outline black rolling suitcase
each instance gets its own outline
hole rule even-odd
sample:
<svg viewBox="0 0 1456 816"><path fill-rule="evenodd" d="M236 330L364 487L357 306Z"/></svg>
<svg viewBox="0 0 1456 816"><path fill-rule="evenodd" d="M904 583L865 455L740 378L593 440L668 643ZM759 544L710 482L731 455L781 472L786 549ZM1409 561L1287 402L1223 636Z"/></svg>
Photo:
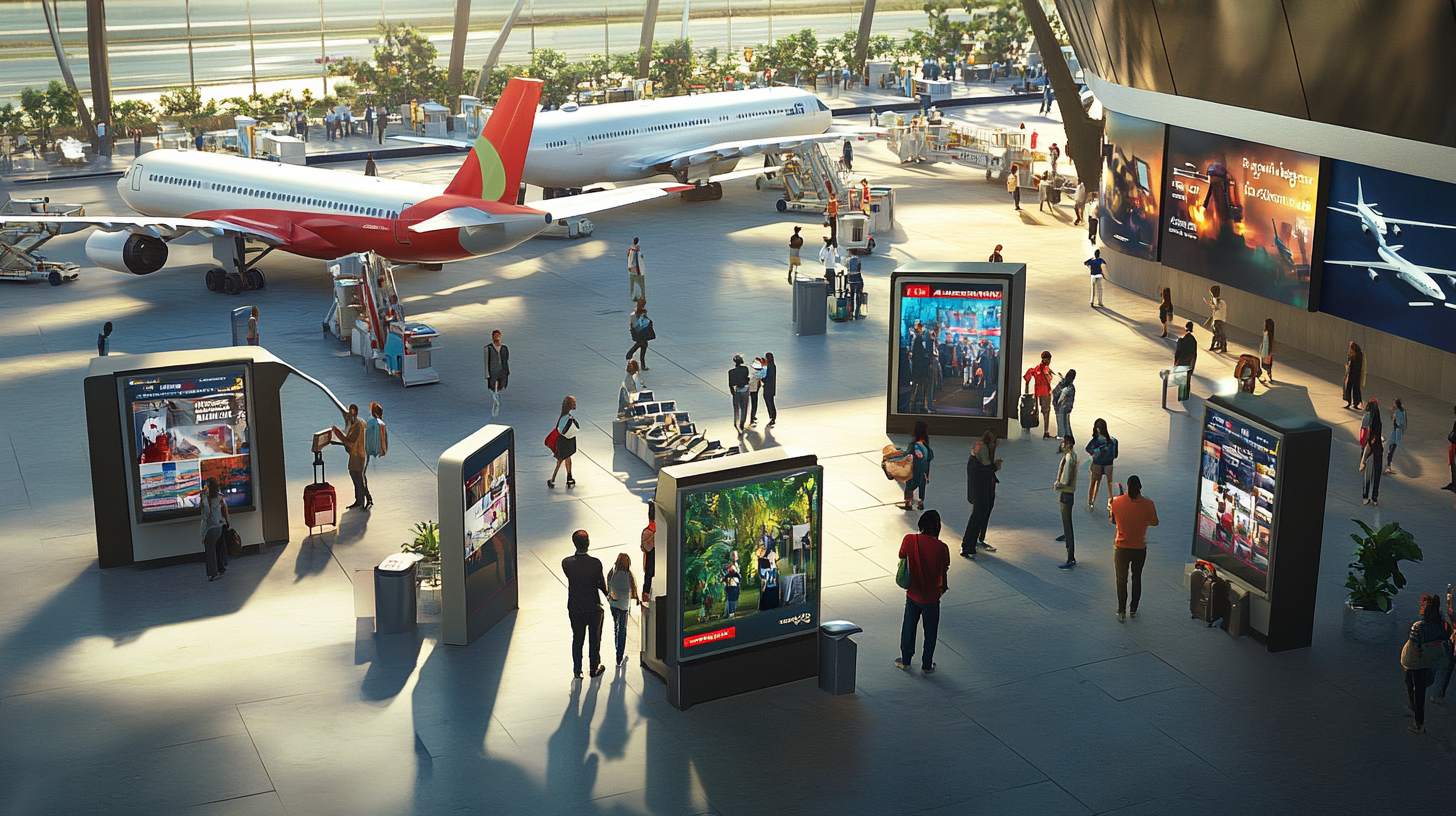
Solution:
<svg viewBox="0 0 1456 816"><path fill-rule="evenodd" d="M1038 403L1036 397L1030 393L1022 393L1019 409L1020 424L1025 429L1033 429L1041 423L1038 414Z"/></svg>
<svg viewBox="0 0 1456 816"><path fill-rule="evenodd" d="M1218 576L1214 565L1208 561L1198 560L1190 578L1190 617L1205 622L1210 628L1229 614L1229 583Z"/></svg>

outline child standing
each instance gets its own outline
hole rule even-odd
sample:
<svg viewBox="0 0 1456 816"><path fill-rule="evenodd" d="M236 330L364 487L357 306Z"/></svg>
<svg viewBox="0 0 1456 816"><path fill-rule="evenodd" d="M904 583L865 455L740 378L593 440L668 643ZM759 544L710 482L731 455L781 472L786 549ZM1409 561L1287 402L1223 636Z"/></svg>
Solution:
<svg viewBox="0 0 1456 816"><path fill-rule="evenodd" d="M613 619L616 651L616 666L622 666L625 660L627 629L631 602L639 600L636 582L631 570L631 559L629 554L624 552L619 554L612 569L608 573L606 580L610 594L610 606Z"/></svg>

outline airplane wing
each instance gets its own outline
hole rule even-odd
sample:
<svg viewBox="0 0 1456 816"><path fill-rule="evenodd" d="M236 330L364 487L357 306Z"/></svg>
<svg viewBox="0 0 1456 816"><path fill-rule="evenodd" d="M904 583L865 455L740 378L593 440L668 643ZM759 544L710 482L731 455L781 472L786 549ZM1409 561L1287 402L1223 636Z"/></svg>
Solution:
<svg viewBox="0 0 1456 816"><path fill-rule="evenodd" d="M455 148L463 152L472 148L473 142L464 140L438 137L410 136L387 136L388 139L414 143Z"/></svg>
<svg viewBox="0 0 1456 816"><path fill-rule="evenodd" d="M1456 229L1456 225L1450 224L1442 224L1398 219L1382 216L1382 218L1386 223L1447 229Z"/></svg>
<svg viewBox="0 0 1456 816"><path fill-rule="evenodd" d="M1345 209L1337 206L1329 205L1327 209L1336 212L1356 217L1358 218L1360 214L1356 211L1351 209Z"/></svg>
<svg viewBox="0 0 1456 816"><path fill-rule="evenodd" d="M651 157L641 160L640 167L644 170L655 170L659 172L681 171L696 166L722 161L735 160L750 156L792 150L816 143L835 143L847 138L853 141L867 141L876 136L874 132L854 133L831 132L826 133L751 140L730 141L693 149L661 157Z"/></svg>
<svg viewBox="0 0 1456 816"><path fill-rule="evenodd" d="M127 231L170 240L195 230L214 237L229 234L241 234L275 244L287 243L280 236L254 226L234 223L222 220L183 218L155 218L143 216L66 216L0 215L0 224L27 223L59 226L64 234L88 227L93 227L108 232Z"/></svg>
<svg viewBox="0 0 1456 816"><path fill-rule="evenodd" d="M696 185L676 182L660 182L635 185L597 192L533 202L527 205L548 213L552 221L567 219L628 205L670 196L691 189ZM752 168L709 177L708 182L720 182L756 176L763 172L762 168Z"/></svg>
<svg viewBox="0 0 1456 816"><path fill-rule="evenodd" d="M1356 267L1365 267L1393 271L1401 271L1401 267L1380 261L1351 261L1327 260L1322 261L1326 264L1342 265ZM1451 277L1456 276L1456 271L1410 264L1416 269L1427 274Z"/></svg>

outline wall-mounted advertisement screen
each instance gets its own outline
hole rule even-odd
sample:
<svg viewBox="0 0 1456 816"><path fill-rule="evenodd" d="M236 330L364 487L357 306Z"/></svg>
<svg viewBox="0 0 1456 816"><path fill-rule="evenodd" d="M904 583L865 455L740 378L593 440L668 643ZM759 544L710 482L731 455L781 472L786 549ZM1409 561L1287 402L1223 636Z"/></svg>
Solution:
<svg viewBox="0 0 1456 816"><path fill-rule="evenodd" d="M1163 165L1165 128L1163 124L1108 111L1104 134L1112 154L1104 159L1099 207L1099 236L1104 246L1128 255L1156 261L1159 229L1159 200L1163 187Z"/></svg>
<svg viewBox="0 0 1456 816"><path fill-rule="evenodd" d="M1241 290L1304 309L1310 308L1311 259L1319 169L1317 156L1176 127L1169 128L1161 260L1164 264Z"/></svg>
<svg viewBox="0 0 1456 816"><path fill-rule="evenodd" d="M898 283L898 346L893 363L896 392L895 412L902 414L934 414L970 417L1002 417L1004 404L1002 384L1003 319L1007 305L1006 281L991 279L931 279L899 278Z"/></svg>
<svg viewBox="0 0 1456 816"><path fill-rule="evenodd" d="M253 509L254 493L248 394L249 373L246 365L176 371L122 380L123 400L130 433L129 449L140 523L196 516L203 486L209 478L216 479L230 510Z"/></svg>
<svg viewBox="0 0 1456 816"><path fill-rule="evenodd" d="M515 580L516 541L514 476L512 466L511 434L506 433L499 436L465 462L463 528L465 540L464 561L467 613L474 611Z"/></svg>
<svg viewBox="0 0 1456 816"><path fill-rule="evenodd" d="M1278 477L1281 435L1257 425L1242 417L1210 407L1206 408L1201 452L1194 554L1208 559L1262 591L1267 591L1267 587L1277 509Z"/></svg>
<svg viewBox="0 0 1456 816"><path fill-rule="evenodd" d="M1450 205L1456 197L1456 185L1335 160L1329 167L1327 215L1324 230L1324 259L1321 274L1320 311L1446 351L1456 353L1456 212Z"/></svg>
<svg viewBox="0 0 1456 816"><path fill-rule="evenodd" d="M682 535L679 563L683 613L679 660L688 660L815 630L818 625L820 570L822 468L816 467L796 472L773 474L750 481L690 488L678 496Z"/></svg>

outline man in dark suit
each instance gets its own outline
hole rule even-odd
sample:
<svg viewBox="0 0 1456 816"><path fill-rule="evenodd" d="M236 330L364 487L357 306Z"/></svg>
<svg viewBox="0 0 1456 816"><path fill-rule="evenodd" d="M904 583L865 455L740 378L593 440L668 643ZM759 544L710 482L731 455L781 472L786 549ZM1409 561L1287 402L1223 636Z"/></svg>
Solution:
<svg viewBox="0 0 1456 816"><path fill-rule="evenodd" d="M600 560L588 554L589 536L585 530L578 530L571 534L576 553L562 560L562 568L568 583L568 610L573 633L572 652L575 678L582 678L582 642L589 637L589 653L592 667L589 674L595 678L604 673L605 667L601 661L601 640L603 624L603 612L598 593L609 598Z"/></svg>
<svg viewBox="0 0 1456 816"><path fill-rule="evenodd" d="M1174 366L1187 366L1188 370L1187 377L1179 387L1178 398L1181 401L1188 399L1191 391L1191 380L1198 353L1198 342L1194 336L1194 325L1192 321L1188 321L1185 325L1185 334L1176 342Z"/></svg>
<svg viewBox="0 0 1456 816"><path fill-rule="evenodd" d="M501 330L493 330L492 335L492 343L485 345L485 370L488 388L491 392L494 406L499 408L499 393L506 388L510 371L509 366L509 348L501 343L502 335Z"/></svg>
<svg viewBox="0 0 1456 816"><path fill-rule="evenodd" d="M917 320L914 325L910 351L911 377L914 387L911 412L928 412L931 398L930 388L931 380L930 366L933 356L933 348L931 340L925 332L923 322Z"/></svg>

